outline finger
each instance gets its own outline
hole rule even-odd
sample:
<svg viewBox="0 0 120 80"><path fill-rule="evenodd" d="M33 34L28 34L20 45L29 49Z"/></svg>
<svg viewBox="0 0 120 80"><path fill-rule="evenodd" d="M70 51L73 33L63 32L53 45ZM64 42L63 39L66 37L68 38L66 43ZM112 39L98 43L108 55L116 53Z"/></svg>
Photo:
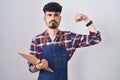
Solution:
<svg viewBox="0 0 120 80"><path fill-rule="evenodd" d="M86 20L86 16L84 14L82 17L83 20Z"/></svg>
<svg viewBox="0 0 120 80"><path fill-rule="evenodd" d="M83 14L83 16L82 17L84 21L88 19L88 17L87 16Z"/></svg>
<svg viewBox="0 0 120 80"><path fill-rule="evenodd" d="M82 14L79 13L75 15L75 21L77 22L82 21Z"/></svg>
<svg viewBox="0 0 120 80"><path fill-rule="evenodd" d="M48 65L48 61L46 59L42 59L42 63L46 65Z"/></svg>
<svg viewBox="0 0 120 80"><path fill-rule="evenodd" d="M40 66L43 67L45 65L42 63L40 63Z"/></svg>
<svg viewBox="0 0 120 80"><path fill-rule="evenodd" d="M46 60L47 59L42 59L41 62L45 62Z"/></svg>
<svg viewBox="0 0 120 80"><path fill-rule="evenodd" d="M82 21L82 19L75 19L76 22Z"/></svg>
<svg viewBox="0 0 120 80"><path fill-rule="evenodd" d="M48 67L49 66L44 64L42 67L44 67L42 68L46 70Z"/></svg>
<svg viewBox="0 0 120 80"><path fill-rule="evenodd" d="M38 60L36 63L36 65L40 63L42 61Z"/></svg>
<svg viewBox="0 0 120 80"><path fill-rule="evenodd" d="M48 67L48 65L41 63L39 65L41 69L45 69L45 71Z"/></svg>
<svg viewBox="0 0 120 80"><path fill-rule="evenodd" d="M43 69L43 65L44 64L40 63L35 66L39 69Z"/></svg>
<svg viewBox="0 0 120 80"><path fill-rule="evenodd" d="M48 61L46 59L42 59L43 68L45 69L48 68Z"/></svg>

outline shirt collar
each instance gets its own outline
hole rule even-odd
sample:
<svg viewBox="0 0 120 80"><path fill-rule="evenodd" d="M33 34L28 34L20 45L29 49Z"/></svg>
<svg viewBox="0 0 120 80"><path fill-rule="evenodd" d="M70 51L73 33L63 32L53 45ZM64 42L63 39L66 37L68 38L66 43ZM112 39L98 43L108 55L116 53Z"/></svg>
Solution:
<svg viewBox="0 0 120 80"><path fill-rule="evenodd" d="M55 37L60 36L61 31L59 29L56 35L57 36ZM47 36L49 36L48 32L46 31L45 30L43 34Z"/></svg>

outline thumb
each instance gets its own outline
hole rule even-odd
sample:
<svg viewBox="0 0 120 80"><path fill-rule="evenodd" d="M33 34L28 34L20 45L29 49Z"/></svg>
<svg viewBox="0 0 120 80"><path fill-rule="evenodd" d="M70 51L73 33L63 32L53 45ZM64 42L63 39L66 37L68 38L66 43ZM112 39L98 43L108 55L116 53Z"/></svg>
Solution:
<svg viewBox="0 0 120 80"><path fill-rule="evenodd" d="M36 65L42 62L39 60L36 62Z"/></svg>

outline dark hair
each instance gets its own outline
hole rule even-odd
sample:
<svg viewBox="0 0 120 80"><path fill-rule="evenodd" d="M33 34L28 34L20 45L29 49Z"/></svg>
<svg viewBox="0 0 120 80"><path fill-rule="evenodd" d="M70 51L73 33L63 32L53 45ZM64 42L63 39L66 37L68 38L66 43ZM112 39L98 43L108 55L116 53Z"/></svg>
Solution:
<svg viewBox="0 0 120 80"><path fill-rule="evenodd" d="M45 14L47 12L45 11L54 12L60 12L61 14L62 8L62 7L59 3L55 2L49 2L51 3L47 3L44 7L43 10Z"/></svg>

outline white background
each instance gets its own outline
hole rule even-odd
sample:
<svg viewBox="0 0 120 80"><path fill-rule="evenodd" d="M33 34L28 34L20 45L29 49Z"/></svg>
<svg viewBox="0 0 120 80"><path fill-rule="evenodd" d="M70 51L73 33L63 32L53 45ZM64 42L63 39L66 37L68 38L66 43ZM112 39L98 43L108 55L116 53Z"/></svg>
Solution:
<svg viewBox="0 0 120 80"><path fill-rule="evenodd" d="M81 48L77 49L71 60L69 62L68 72L69 80L120 80L120 52L119 48L120 42L119 44L120 36L119 30L120 24L120 12L119 5L120 1L118 0L0 0L0 80L37 80L38 74L39 73L29 73L28 68L27 61L25 60L20 56L19 56L17 52L20 51L29 52L29 49L30 43L33 37L38 34L42 32L46 29L46 26L43 20L43 14L44 16L42 9L44 5L48 2L55 1L59 2L63 7L62 18L61 25L58 27L62 30L65 30L83 34L87 34L89 29L85 27L85 22L75 23L74 19L74 15L77 13L83 13L87 15L94 23L99 31L101 31L102 40L103 41L98 44L94 46L83 48Z"/></svg>

